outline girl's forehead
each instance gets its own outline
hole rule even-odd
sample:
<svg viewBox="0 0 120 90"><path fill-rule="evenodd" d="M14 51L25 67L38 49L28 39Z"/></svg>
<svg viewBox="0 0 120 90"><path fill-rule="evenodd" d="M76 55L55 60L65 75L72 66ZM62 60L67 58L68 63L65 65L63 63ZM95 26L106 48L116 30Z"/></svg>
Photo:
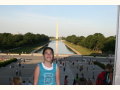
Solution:
<svg viewBox="0 0 120 90"><path fill-rule="evenodd" d="M53 52L49 49L48 49L46 50L44 51L46 52Z"/></svg>

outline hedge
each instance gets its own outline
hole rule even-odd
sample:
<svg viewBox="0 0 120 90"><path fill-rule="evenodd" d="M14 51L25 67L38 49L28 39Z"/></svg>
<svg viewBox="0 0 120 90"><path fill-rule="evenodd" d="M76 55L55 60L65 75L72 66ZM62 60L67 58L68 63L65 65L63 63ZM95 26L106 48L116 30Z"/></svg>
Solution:
<svg viewBox="0 0 120 90"><path fill-rule="evenodd" d="M9 64L13 62L16 62L18 60L15 58L11 59L6 61L0 62L0 67L4 67Z"/></svg>

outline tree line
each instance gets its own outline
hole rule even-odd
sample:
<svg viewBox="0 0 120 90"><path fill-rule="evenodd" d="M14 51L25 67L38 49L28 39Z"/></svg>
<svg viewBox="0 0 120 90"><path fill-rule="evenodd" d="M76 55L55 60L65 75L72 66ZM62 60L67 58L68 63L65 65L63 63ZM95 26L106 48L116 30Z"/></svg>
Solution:
<svg viewBox="0 0 120 90"><path fill-rule="evenodd" d="M103 53L109 53L113 54L115 51L115 45L116 37L114 36L105 37L103 34L99 33L95 33L95 34L87 36L88 37L81 36L71 35L66 37L65 40L69 42L74 43L74 44L82 46L92 50L99 51L101 51Z"/></svg>
<svg viewBox="0 0 120 90"><path fill-rule="evenodd" d="M0 33L0 49L3 50L9 49L16 48L24 46L37 44L40 43L49 41L49 37L43 34L34 34L29 32L23 35L24 34L14 34L16 35L9 33Z"/></svg>
<svg viewBox="0 0 120 90"><path fill-rule="evenodd" d="M6 67L4 66L8 65L13 62L17 62L17 59L15 58L12 59L4 61L1 61L0 64L0 68L2 67Z"/></svg>

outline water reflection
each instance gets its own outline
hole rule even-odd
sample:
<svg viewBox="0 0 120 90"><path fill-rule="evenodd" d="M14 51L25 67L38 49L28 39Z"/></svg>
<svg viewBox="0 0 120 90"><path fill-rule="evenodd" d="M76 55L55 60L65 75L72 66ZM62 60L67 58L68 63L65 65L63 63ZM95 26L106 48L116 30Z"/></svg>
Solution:
<svg viewBox="0 0 120 90"><path fill-rule="evenodd" d="M72 50L67 47L62 41L58 40L53 40L55 41L51 41L48 45L48 47L54 48L53 49L56 55L57 54L75 54ZM37 52L38 53L42 53L43 49L42 49Z"/></svg>

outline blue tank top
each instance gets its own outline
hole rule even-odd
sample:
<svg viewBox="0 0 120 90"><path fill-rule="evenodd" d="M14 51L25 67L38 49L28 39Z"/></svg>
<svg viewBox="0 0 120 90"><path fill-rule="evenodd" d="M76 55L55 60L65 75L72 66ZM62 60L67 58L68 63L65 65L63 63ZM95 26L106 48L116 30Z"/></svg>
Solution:
<svg viewBox="0 0 120 90"><path fill-rule="evenodd" d="M42 63L37 64L39 65L39 71L40 69L39 73L40 71L38 79L38 85L56 85L56 65L54 62L53 65L52 67L54 67L50 70L45 69L42 64Z"/></svg>

